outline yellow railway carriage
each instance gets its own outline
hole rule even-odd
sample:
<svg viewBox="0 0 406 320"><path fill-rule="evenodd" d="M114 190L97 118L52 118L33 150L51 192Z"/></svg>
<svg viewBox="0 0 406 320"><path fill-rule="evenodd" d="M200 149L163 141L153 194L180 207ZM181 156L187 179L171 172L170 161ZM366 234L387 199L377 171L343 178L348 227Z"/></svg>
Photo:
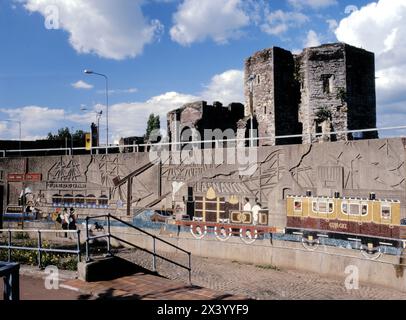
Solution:
<svg viewBox="0 0 406 320"><path fill-rule="evenodd" d="M311 231L329 233L334 233L349 237L358 236L367 238L383 239L402 239L404 228L400 225L401 217L400 202L397 200L352 198L301 196L287 196L287 229L303 231Z"/></svg>

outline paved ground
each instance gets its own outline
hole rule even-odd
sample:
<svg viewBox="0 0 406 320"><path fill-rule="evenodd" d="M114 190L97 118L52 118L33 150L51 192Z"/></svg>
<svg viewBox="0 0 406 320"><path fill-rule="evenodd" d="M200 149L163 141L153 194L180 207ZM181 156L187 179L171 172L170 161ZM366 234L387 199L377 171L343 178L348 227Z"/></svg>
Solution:
<svg viewBox="0 0 406 320"><path fill-rule="evenodd" d="M45 287L44 280L38 277L28 276L24 275L20 275L20 300L25 300L77 300L81 297L81 293L70 290L64 288L60 288L57 290L47 290ZM3 281L1 281L0 286L0 292L3 292ZM0 300L3 300L3 294L0 295Z"/></svg>
<svg viewBox="0 0 406 320"><path fill-rule="evenodd" d="M284 299L361 299L406 299L406 293L391 289L359 283L359 290L346 290L344 283L346 274L340 279L332 279L312 273L292 270L278 270L269 265L257 266L225 260L192 256L192 280L193 284L230 294L246 296L255 299ZM187 280L187 272L158 258L158 273L172 279ZM149 255L139 251L135 255L134 251L128 251L120 254L120 256L138 263L146 268L150 268L152 263ZM187 261L184 255L168 255L164 255L170 257L186 265Z"/></svg>
<svg viewBox="0 0 406 320"><path fill-rule="evenodd" d="M292 270L281 270L269 265L258 266L225 260L192 256L192 280L194 288L187 285L188 272L159 259L157 260L158 272L169 279L158 277L147 272L140 272L134 275L110 281L85 283L75 279L77 273L64 271L59 274L62 286L59 290L46 290L43 278L45 274L34 267L22 267L21 278L21 299L26 300L68 300L110 298L139 299L180 299L239 299L246 298L271 300L302 299L381 299L388 300L399 299L406 300L406 293L387 288L360 283L358 290L346 290L344 284L344 275L336 279L322 277L317 274ZM150 256L142 252L128 251L121 252L120 256L138 263L147 269L151 268L152 260ZM186 265L187 260L184 255L164 255ZM77 289L77 291L67 290L66 286ZM0 283L0 293L4 284Z"/></svg>
<svg viewBox="0 0 406 320"><path fill-rule="evenodd" d="M248 298L241 296L235 296L196 286L190 286L181 282L146 273L140 272L133 275L123 277L115 280L94 282L84 282L77 279L64 282L71 287L78 288L82 294L82 299L88 298L107 299L140 300L243 300Z"/></svg>

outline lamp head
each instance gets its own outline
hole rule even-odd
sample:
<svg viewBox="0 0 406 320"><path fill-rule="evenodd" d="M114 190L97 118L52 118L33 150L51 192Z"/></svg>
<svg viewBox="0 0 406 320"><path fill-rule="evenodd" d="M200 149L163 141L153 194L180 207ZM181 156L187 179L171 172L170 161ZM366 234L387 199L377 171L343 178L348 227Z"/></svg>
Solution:
<svg viewBox="0 0 406 320"><path fill-rule="evenodd" d="M84 72L86 74L93 74L93 71L91 70L85 69Z"/></svg>

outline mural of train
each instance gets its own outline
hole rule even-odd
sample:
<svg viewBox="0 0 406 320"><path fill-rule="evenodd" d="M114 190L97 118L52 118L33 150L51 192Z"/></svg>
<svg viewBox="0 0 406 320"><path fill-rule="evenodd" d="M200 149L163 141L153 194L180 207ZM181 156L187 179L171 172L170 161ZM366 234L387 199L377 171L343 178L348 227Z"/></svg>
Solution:
<svg viewBox="0 0 406 320"><path fill-rule="evenodd" d="M254 219L252 211L241 210L241 199L232 196L228 198L216 195L214 189L208 189L206 196L195 196L193 206L188 206L187 212L191 217L191 221L176 221L177 224L189 227L193 236L198 239L202 239L209 233L213 233L218 240L225 241L232 236L239 236L244 243L250 244L265 234L291 234L301 236L303 244L310 248L319 244L321 239L328 238L358 243L358 247L369 253L378 252L382 246L405 247L406 239L406 225L401 225L401 206L399 200L378 199L372 194L367 198L352 198L340 197L338 193L333 197L322 197L309 194L302 196L291 195L286 197L286 224L282 228L269 225L270 217L273 213L263 209L258 211L258 216Z"/></svg>

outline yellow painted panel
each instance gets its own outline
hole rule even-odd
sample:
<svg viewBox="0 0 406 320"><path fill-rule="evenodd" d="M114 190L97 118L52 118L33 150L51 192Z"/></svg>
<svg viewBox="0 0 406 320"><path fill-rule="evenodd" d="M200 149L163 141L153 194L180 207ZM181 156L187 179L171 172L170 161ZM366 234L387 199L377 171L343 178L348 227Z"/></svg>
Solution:
<svg viewBox="0 0 406 320"><path fill-rule="evenodd" d="M379 224L381 223L381 202L377 201L372 201L373 205L372 204L373 210L373 222Z"/></svg>
<svg viewBox="0 0 406 320"><path fill-rule="evenodd" d="M287 216L294 216L294 212L293 208L294 202L294 198L290 197L288 197L287 200Z"/></svg>
<svg viewBox="0 0 406 320"><path fill-rule="evenodd" d="M310 199L312 198L307 198L307 197L303 199L303 208L302 217L309 217L311 203Z"/></svg>
<svg viewBox="0 0 406 320"><path fill-rule="evenodd" d="M401 208L400 203L393 203L392 206L392 225L396 225L396 226L400 225L401 215Z"/></svg>

